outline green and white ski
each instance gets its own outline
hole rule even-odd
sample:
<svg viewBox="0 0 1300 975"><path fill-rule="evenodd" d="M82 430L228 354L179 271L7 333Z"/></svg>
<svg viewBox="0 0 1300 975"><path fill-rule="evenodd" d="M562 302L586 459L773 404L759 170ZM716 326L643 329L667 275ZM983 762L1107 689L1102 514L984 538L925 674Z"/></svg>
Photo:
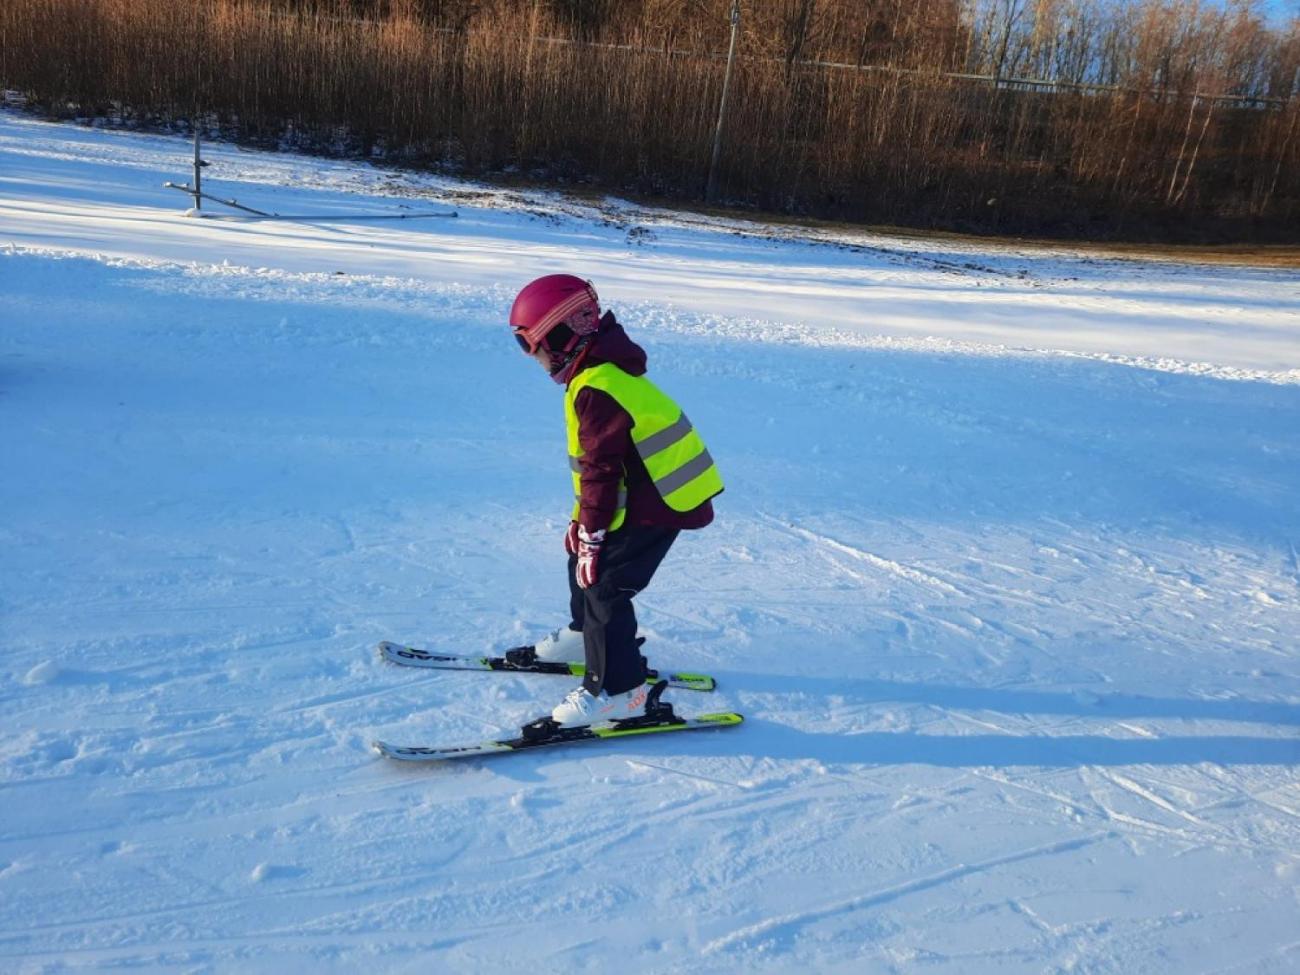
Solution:
<svg viewBox="0 0 1300 975"><path fill-rule="evenodd" d="M688 718L678 718L669 711L667 717L651 717L618 721L567 729L553 729L538 728L530 736L528 727L521 736L456 746L433 747L396 745L381 741L374 742L373 746L380 755L390 759L413 762L431 762L495 756L538 748L605 741L630 736L716 729L739 726L743 721L742 715L731 712L698 715ZM529 727L543 725L548 718Z"/></svg>
<svg viewBox="0 0 1300 975"><path fill-rule="evenodd" d="M383 659L398 665L427 668L561 675L580 678L585 675L585 665L578 663L563 663L537 660L529 654L517 655L514 661L504 656L467 656L433 653L425 650L388 641L378 643L378 651ZM710 675L690 673L667 673L649 670L646 682L653 684L664 679L670 688L700 691L713 691L717 683ZM532 649L520 647L520 652Z"/></svg>

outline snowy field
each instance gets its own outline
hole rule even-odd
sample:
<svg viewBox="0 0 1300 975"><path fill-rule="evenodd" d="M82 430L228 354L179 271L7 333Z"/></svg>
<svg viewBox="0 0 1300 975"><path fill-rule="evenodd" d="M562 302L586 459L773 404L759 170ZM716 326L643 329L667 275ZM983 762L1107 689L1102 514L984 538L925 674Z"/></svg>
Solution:
<svg viewBox="0 0 1300 975"><path fill-rule="evenodd" d="M186 198L160 184L190 176L186 140L51 125L0 112L0 971L862 973L1295 973L1300 957L1300 271L1116 260L1047 251L775 228L388 172L366 166L210 146L205 187L296 220L185 219ZM716 694L674 693L679 711L741 710L744 727L426 768L385 763L367 748L373 738L432 745L496 736L549 709L571 685L561 678L423 672L380 664L372 648L382 638L460 653L508 648L565 622L562 538L569 493L560 392L517 349L502 325L515 290L536 275L563 270L587 275L650 353L651 375L685 404L728 479L714 526L683 538L638 604L652 664L716 674ZM456 220L372 218L456 209Z"/></svg>

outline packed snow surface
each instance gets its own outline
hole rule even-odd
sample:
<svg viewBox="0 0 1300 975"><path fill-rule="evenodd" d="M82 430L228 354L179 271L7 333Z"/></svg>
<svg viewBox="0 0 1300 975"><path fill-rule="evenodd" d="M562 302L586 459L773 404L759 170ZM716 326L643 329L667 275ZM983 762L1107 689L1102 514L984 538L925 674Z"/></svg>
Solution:
<svg viewBox="0 0 1300 975"><path fill-rule="evenodd" d="M295 219L256 221L209 203L198 220L164 180L187 180L192 148L185 139L58 126L0 113L0 971L130 969L185 972L561 972L1294 973L1300 963L1300 272L1100 258L1060 251L796 230L402 174L354 164L209 145L206 189ZM529 642L566 621L562 534L569 504L560 392L515 346L502 326L515 289L558 269L587 274L650 354L652 376L687 407L728 481L713 527L683 536L638 606L652 664L717 675L716 693L673 692L679 711L741 710L745 726L428 768L383 761L368 743L449 744L508 733L564 696L563 678L406 670L376 660L378 639L475 654Z"/></svg>

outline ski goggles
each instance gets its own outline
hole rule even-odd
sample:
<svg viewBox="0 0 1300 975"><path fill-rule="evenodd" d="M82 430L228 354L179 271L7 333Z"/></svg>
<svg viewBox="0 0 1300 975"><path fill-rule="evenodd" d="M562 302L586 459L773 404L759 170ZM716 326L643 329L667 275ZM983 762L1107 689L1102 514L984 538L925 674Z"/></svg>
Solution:
<svg viewBox="0 0 1300 975"><path fill-rule="evenodd" d="M526 330L512 327L512 333L521 350L530 355L535 354L538 347L538 343L531 341L526 334Z"/></svg>
<svg viewBox="0 0 1300 975"><path fill-rule="evenodd" d="M542 336L536 336L536 329L531 336L529 330L512 326L512 333L520 349L531 356L544 347L548 352L557 353L570 351L577 343L579 338L568 325L562 322L554 326Z"/></svg>

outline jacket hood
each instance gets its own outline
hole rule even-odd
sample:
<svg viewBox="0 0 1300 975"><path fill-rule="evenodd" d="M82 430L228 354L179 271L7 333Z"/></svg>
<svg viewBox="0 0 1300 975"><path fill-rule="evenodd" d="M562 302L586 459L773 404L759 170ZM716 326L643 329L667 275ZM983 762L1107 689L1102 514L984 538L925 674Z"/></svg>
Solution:
<svg viewBox="0 0 1300 975"><path fill-rule="evenodd" d="M612 363L630 375L639 376L646 374L647 360L646 351L631 339L611 311L606 311L602 318L598 329L587 351L583 364L584 368L605 363Z"/></svg>

